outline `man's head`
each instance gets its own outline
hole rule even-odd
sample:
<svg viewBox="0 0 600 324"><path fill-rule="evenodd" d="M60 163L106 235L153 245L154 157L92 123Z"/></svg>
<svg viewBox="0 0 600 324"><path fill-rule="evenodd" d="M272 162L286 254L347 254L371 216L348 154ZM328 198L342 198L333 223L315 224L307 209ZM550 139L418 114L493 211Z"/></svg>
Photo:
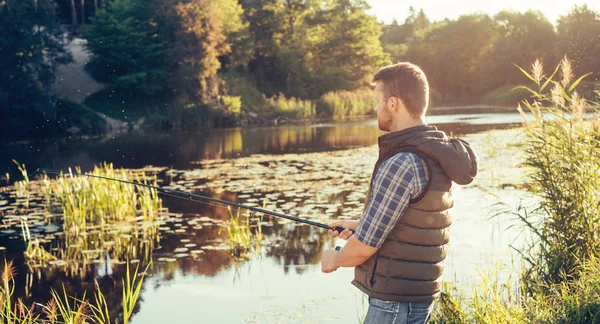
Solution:
<svg viewBox="0 0 600 324"><path fill-rule="evenodd" d="M397 64L385 67L379 70L373 78L372 83L375 87L377 105L375 109L378 116L379 129L386 131L391 131L400 130L392 125L397 125L401 128L421 124L428 106L429 94L429 88L427 79L423 71L417 66L411 63L406 62L402 62Z"/></svg>

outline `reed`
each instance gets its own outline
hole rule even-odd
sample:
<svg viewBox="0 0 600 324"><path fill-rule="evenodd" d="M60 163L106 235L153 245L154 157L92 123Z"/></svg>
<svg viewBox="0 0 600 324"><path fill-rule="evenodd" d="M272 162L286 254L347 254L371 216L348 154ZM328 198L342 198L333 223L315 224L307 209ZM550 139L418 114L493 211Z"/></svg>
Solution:
<svg viewBox="0 0 600 324"><path fill-rule="evenodd" d="M15 183L15 188L18 199L23 199L26 201L23 205L27 211L29 209L30 193L29 189L30 183L28 175L25 164L21 164L13 159L12 161L16 164L19 171L23 177L23 180Z"/></svg>
<svg viewBox="0 0 600 324"><path fill-rule="evenodd" d="M573 81L570 61L565 58L550 77L545 77L541 63L534 63L531 73L522 72L537 85L537 89L522 87L532 94L532 100L521 103L535 116L530 122L519 105L519 110L523 116L524 132L526 137L525 164L530 170L528 181L531 185L530 192L539 198L539 203L531 208L515 213L520 223L532 233L533 237L524 248L518 250L528 265L523 279L529 293L539 291L544 291L553 284L577 279L581 264L590 258L600 256L600 193L600 124L598 120L599 109L577 94L577 86L587 75ZM593 117L589 119L584 118L585 111L593 109ZM552 86L551 92L544 91L548 86ZM559 80L553 80L560 70Z"/></svg>
<svg viewBox="0 0 600 324"><path fill-rule="evenodd" d="M270 114L289 118L300 119L312 118L315 114L315 105L309 100L304 100L292 97L287 99L282 93L271 98L264 99L265 106L270 112Z"/></svg>
<svg viewBox="0 0 600 324"><path fill-rule="evenodd" d="M342 91L330 92L323 95L317 103L317 115L325 117L331 117L335 119L340 119L348 117L374 115L375 97L373 90L369 89L363 89L365 90L347 91Z"/></svg>
<svg viewBox="0 0 600 324"><path fill-rule="evenodd" d="M155 189L150 189L122 183L79 175L79 170L51 179L44 174L40 181L30 183L24 165L18 165L26 180L17 183L17 192L21 188L21 196L33 190L41 190L45 203L45 208L54 214L64 213L62 225L64 231L55 235L58 239L50 243L41 244L40 240L31 236L26 217L21 218L21 227L25 245L25 255L28 265L32 267L46 266L49 261L58 260L74 263L88 263L108 255L112 260L122 260L138 258L150 259L150 254L160 238L157 221L163 217L158 214L162 209L162 203ZM101 176L129 179L143 183L156 185L157 179L148 177L143 173L114 169L109 163L94 169L93 174Z"/></svg>
<svg viewBox="0 0 600 324"><path fill-rule="evenodd" d="M75 174L69 169L69 174L59 176L56 180L50 181L45 178L43 184L44 196L51 200L48 208L53 209L57 207L64 212L64 227L66 231L70 231L76 234L85 233L89 226L110 224L115 222L132 220L139 217L147 221L153 221L158 212L162 207L162 202L156 190L151 188L143 188L129 184L79 175L80 170L76 169ZM140 182L146 184L157 185L157 177L149 178L143 173L139 174L123 170L115 170L111 164L104 163L101 167L95 167L91 174L100 176Z"/></svg>
<svg viewBox="0 0 600 324"><path fill-rule="evenodd" d="M600 228L600 126L598 120L598 108L578 95L577 86L586 76L573 80L570 61L565 58L549 77L545 76L541 63L537 60L533 65L531 73L521 69L528 79L534 82L538 88L518 87L531 93L531 99L521 103L534 115L534 120L529 120L521 108L525 138L525 165L529 170L527 182L531 184L529 190L537 199L536 205L530 208L520 207L514 214L521 225L532 235L526 246L517 249L525 263L518 285L514 285L510 279L505 283L499 283L494 275L482 276L482 281L474 287L473 295L468 297L460 293L443 293L434 317L433 323L600 323L600 241L598 235ZM586 111L592 111L592 118L585 118Z"/></svg>
<svg viewBox="0 0 600 324"><path fill-rule="evenodd" d="M227 232L230 253L235 257L247 257L247 255L252 249L252 237L253 235L250 229L249 217L245 217L245 222L241 218L241 208L238 208L235 214L232 211L230 207L228 207L230 218L224 225Z"/></svg>
<svg viewBox="0 0 600 324"><path fill-rule="evenodd" d="M47 264L50 260L56 260L56 257L45 250L41 245L39 239L32 240L31 233L28 226L26 217L21 217L21 224L22 234L25 244L25 248L24 255L27 263L30 267L43 266Z"/></svg>
<svg viewBox="0 0 600 324"><path fill-rule="evenodd" d="M46 323L51 324L75 324L92 323L103 324L118 323L111 319L107 302L97 283L94 295L94 304L88 301L85 294L80 298L68 296L63 285L62 294L53 289L50 291L51 297L50 301L43 306L34 302L28 308L20 298L14 301L15 279L15 270L11 262L4 261L4 267L2 271L0 290L0 322L10 324ZM132 272L127 263L127 269L126 278L122 280L123 288L123 323L127 324L130 320L139 297L144 279L144 274L138 272L138 267ZM36 311L35 305L42 306L43 312ZM144 273L149 269L149 264Z"/></svg>

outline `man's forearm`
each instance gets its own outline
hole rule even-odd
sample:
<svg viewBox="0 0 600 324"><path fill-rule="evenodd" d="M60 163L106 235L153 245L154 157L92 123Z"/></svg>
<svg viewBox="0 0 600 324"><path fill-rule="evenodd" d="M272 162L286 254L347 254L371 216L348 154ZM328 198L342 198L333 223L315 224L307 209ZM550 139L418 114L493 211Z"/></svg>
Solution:
<svg viewBox="0 0 600 324"><path fill-rule="evenodd" d="M363 263L377 251L377 248L371 247L360 242L356 237L357 236L352 236L348 241L346 245L336 254L335 264L340 267L354 267L359 265Z"/></svg>

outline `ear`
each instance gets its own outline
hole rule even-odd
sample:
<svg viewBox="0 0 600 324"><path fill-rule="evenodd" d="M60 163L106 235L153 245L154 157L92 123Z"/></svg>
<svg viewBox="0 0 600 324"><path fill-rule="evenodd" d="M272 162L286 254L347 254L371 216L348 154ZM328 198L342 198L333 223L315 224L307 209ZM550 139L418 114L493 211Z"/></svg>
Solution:
<svg viewBox="0 0 600 324"><path fill-rule="evenodd" d="M397 96L393 96L389 98L389 102L388 104L390 108L394 111L399 112L401 108L403 105L403 103L400 98L396 97Z"/></svg>

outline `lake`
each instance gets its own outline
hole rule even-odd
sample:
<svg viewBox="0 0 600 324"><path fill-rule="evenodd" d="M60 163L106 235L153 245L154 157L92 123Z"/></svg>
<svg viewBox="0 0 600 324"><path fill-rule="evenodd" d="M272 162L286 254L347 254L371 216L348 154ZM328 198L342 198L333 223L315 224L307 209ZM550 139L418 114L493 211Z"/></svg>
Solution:
<svg viewBox="0 0 600 324"><path fill-rule="evenodd" d="M119 133L83 139L56 139L33 142L6 143L0 146L1 169L17 180L13 159L26 164L30 172L38 168L65 169L76 165L87 171L105 160L118 167L146 171L157 175L164 186L256 206L266 205L267 209L321 222L337 219L356 219L361 215L365 192L377 153L376 140L381 134L374 119L353 121L273 127L239 128L193 132L151 132ZM143 267L152 259L132 323L356 323L365 315L367 305L362 293L351 285L353 269L344 268L330 274L320 273L320 255L324 250L345 243L328 237L324 229L262 216L261 225L265 237L259 252L244 260L232 259L226 247L227 235L220 225L229 218L229 211L221 206L200 204L164 197L164 206L168 209L156 232L140 233L140 239L131 241L130 234L116 233L109 239L101 238L106 246L118 246L125 237L124 255L133 254ZM480 158L480 173L472 185L456 188L451 243L444 278L469 292L481 272L505 279L518 273L519 263L508 244L522 245L524 237L509 214L502 214L503 210L514 211L520 203L528 204L532 200L523 188L525 170L518 166L522 159L520 117L517 113L448 112L427 117L427 121L448 133L469 140ZM6 259L15 261L17 294L40 303L48 300L50 287L61 290L63 284L69 295L82 296L84 291L92 292L96 279L107 298L113 314L120 314L121 292L120 283L126 270L121 259L98 263L91 258L81 264L56 263L30 272L25 264L20 227L15 221L21 213L13 188L5 185L0 196L0 212L4 224L0 233L0 245ZM56 251L69 248L60 234L60 221L43 222L45 213L39 196L33 196L31 210L25 213L32 221L32 233ZM104 252L85 250L91 254Z"/></svg>

